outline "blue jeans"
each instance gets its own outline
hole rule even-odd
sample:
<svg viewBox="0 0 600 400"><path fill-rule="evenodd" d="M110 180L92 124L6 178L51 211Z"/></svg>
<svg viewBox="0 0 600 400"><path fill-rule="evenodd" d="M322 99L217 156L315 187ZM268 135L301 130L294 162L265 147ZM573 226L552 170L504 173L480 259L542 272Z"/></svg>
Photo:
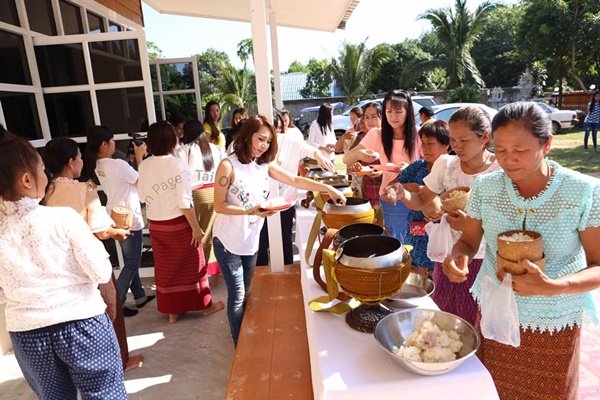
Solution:
<svg viewBox="0 0 600 400"><path fill-rule="evenodd" d="M380 206L382 210L384 219L384 226L388 231L390 236L394 237L404 244L405 243L405 239L408 233L408 215L410 211L402 202L398 201L396 205L387 202L380 198Z"/></svg>
<svg viewBox="0 0 600 400"><path fill-rule="evenodd" d="M237 255L229 252L218 238L213 237L213 249L227 287L228 292L227 307L227 314L234 345L237 345L239 335L244 313L246 301L249 295L251 282L256 264L257 254L246 256Z"/></svg>
<svg viewBox="0 0 600 400"><path fill-rule="evenodd" d="M598 128L600 127L600 123L596 123L586 122L584 125L585 132L584 137L584 149L588 149L588 141L590 133L591 131L593 145L595 151L597 148L597 136Z"/></svg>
<svg viewBox="0 0 600 400"><path fill-rule="evenodd" d="M141 261L143 241L143 235L142 230L132 231L130 235L126 240L120 242L124 261L124 265L117 280L117 287L122 305L125 305L126 298L128 290L131 289L136 303L140 303L146 300L146 295L141 283L139 272Z"/></svg>

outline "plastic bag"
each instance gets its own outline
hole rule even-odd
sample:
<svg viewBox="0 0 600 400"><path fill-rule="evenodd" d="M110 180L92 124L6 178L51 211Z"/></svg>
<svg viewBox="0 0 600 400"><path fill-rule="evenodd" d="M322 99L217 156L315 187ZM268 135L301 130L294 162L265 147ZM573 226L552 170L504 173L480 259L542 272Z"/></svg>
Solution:
<svg viewBox="0 0 600 400"><path fill-rule="evenodd" d="M497 284L493 279L488 276L483 277L481 292L481 315L480 326L481 332L484 337L498 342L516 347L520 346L520 328L517 305L514 292L512 288L512 275L507 273L504 278L501 284Z"/></svg>
<svg viewBox="0 0 600 400"><path fill-rule="evenodd" d="M430 260L441 263L447 256L451 255L453 246L455 241L453 232L450 226L446 220L446 214L441 219L439 223L428 222L425 226L425 230L428 236L427 256Z"/></svg>

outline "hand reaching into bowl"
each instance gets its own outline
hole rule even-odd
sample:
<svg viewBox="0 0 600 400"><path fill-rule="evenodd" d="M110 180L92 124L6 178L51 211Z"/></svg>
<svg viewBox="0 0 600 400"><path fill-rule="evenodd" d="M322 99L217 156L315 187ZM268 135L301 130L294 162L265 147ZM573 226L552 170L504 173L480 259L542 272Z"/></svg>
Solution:
<svg viewBox="0 0 600 400"><path fill-rule="evenodd" d="M456 257L449 256L445 258L442 264L442 268L444 273L449 280L456 283L460 283L466 281L469 272L468 267L468 257L465 255L461 255Z"/></svg>
<svg viewBox="0 0 600 400"><path fill-rule="evenodd" d="M335 204L344 205L346 204L346 197L343 195L344 194L333 187L329 185L327 185L328 187L327 191L332 200Z"/></svg>
<svg viewBox="0 0 600 400"><path fill-rule="evenodd" d="M389 203L396 205L398 199L402 200L405 194L405 190L403 186L398 182L394 182L389 185L381 192L381 196L383 200Z"/></svg>

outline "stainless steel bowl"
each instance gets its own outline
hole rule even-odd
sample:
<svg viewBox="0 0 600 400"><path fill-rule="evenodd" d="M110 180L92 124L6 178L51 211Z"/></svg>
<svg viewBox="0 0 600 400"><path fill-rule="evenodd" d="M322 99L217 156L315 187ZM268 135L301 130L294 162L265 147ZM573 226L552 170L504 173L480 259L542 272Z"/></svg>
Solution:
<svg viewBox="0 0 600 400"><path fill-rule="evenodd" d="M338 262L346 266L367 269L387 268L396 266L407 259L408 253L398 239L389 236L373 235L366 235L352 238L341 244L337 251L336 257Z"/></svg>
<svg viewBox="0 0 600 400"><path fill-rule="evenodd" d="M337 204L330 199L326 202L323 209L324 213L331 214L351 214L367 212L373 209L369 201L366 199L354 197L347 197L345 205Z"/></svg>
<svg viewBox="0 0 600 400"><path fill-rule="evenodd" d="M412 272L411 272L398 293L386 301L386 304L393 308L410 308L419 306L421 300L430 297L433 293L435 289L435 286L432 280L422 275Z"/></svg>
<svg viewBox="0 0 600 400"><path fill-rule="evenodd" d="M440 375L451 371L458 367L467 359L475 354L480 344L480 338L473 326L461 318L452 314L437 310L419 309L410 309L395 312L383 318L376 327L374 334L375 338L383 350L403 367L408 370L421 375ZM402 357L394 353L393 346L400 348L414 331L419 328L425 320L430 320L443 330L455 330L460 336L463 346L457 355L457 359L453 361L433 363L413 361Z"/></svg>

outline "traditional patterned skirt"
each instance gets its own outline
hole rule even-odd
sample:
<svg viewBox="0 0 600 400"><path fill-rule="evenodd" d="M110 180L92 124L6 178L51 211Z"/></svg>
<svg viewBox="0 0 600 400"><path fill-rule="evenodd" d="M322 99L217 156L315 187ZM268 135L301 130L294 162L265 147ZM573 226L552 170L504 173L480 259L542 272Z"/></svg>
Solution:
<svg viewBox="0 0 600 400"><path fill-rule="evenodd" d="M206 260L208 276L216 275L220 273L220 270L212 246L212 232L216 214L214 211L214 184L206 184L200 188L192 191L194 205L197 217L200 227L204 232L204 236L202 240L202 246Z"/></svg>
<svg viewBox="0 0 600 400"><path fill-rule="evenodd" d="M116 285L116 280L113 273L110 280L107 283L98 285L103 300L107 306L106 311L112 324L118 341L123 368L126 368L129 357L127 338L122 307Z"/></svg>
<svg viewBox="0 0 600 400"><path fill-rule="evenodd" d="M520 329L521 345L517 348L483 338L480 348L476 354L491 374L501 400L572 400L577 399L579 375L580 342L581 328L577 326L552 333ZM477 326L479 330L479 315Z"/></svg>
<svg viewBox="0 0 600 400"><path fill-rule="evenodd" d="M432 298L440 310L454 314L464 319L473 325L475 325L478 309L476 302L469 291L482 265L482 259L474 259L469 265L469 272L467 280L461 283L450 282L444 274L440 263L435 263L433 274L433 280L435 287Z"/></svg>
<svg viewBox="0 0 600 400"><path fill-rule="evenodd" d="M209 285L203 250L201 246L197 247L190 245L192 238L192 230L184 215L170 220L162 221L149 221L149 228L152 244L155 266L155 277L158 311L167 314L177 314L189 311L200 310L207 308L213 303Z"/></svg>

